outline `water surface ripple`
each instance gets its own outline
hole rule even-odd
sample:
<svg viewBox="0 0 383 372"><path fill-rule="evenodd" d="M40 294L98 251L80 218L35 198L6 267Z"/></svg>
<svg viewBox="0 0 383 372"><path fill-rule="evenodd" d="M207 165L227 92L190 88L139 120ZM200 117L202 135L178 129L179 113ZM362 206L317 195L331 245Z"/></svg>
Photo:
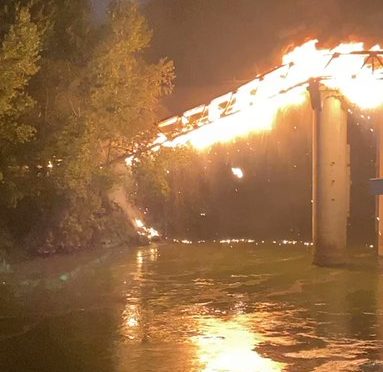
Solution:
<svg viewBox="0 0 383 372"><path fill-rule="evenodd" d="M181 371L261 371L383 371L383 274L372 251L361 250L353 252L348 267L330 269L313 267L308 247L246 244L207 244L151 246L139 249L89 253L77 256L40 260L17 267L14 273L1 276L0 289L0 371L7 371Z"/></svg>

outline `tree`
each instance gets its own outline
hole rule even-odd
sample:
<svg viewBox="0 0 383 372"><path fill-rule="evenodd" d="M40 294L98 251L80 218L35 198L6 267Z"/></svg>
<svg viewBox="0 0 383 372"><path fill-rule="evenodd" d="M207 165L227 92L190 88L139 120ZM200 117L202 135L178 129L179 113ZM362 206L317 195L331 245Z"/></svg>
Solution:
<svg viewBox="0 0 383 372"><path fill-rule="evenodd" d="M42 36L36 24L32 23L30 12L26 6L17 9L14 23L9 29L2 42L0 53L0 178L1 182L0 186L2 202L9 205L15 205L18 199L23 195L19 187L18 180L27 171L26 164L19 161L23 157L23 145L28 142L34 137L36 130L33 124L27 120L27 114L35 107L35 101L28 93L28 86L32 77L37 73L39 66Z"/></svg>
<svg viewBox="0 0 383 372"><path fill-rule="evenodd" d="M172 62L163 59L157 64L146 63L142 55L149 45L152 36L145 19L140 13L138 6L128 2L117 2L111 12L108 26L109 33L95 52L95 56L90 65L88 80L90 84L89 95L89 106L86 114L89 124L95 128L100 145L104 150L105 162L110 161L112 157L120 153L121 144L154 123L159 105L159 99L162 95L170 93L174 76L174 68Z"/></svg>
<svg viewBox="0 0 383 372"><path fill-rule="evenodd" d="M104 26L100 43L96 47L85 65L82 63L74 67L78 73L62 96L63 104L53 112L62 112L62 126L56 127L45 139L41 158L54 162L47 181L54 191L53 206L47 214L53 215L54 226L49 226L49 231L41 235L55 236L50 245L57 246L55 241L59 241L64 249L76 249L89 244L96 235L105 228L105 211L109 208L106 196L108 189L114 184L120 182L119 176L114 173L113 166L108 166L113 157L121 154L121 145L129 141L138 132L153 123L161 95L170 92L173 75L173 64L162 59L158 64L150 64L145 61L143 54L149 43L151 35L144 18L140 15L138 7L128 2L117 2L111 10L109 22Z"/></svg>
<svg viewBox="0 0 383 372"><path fill-rule="evenodd" d="M163 59L158 64L145 62L145 53L151 38L151 33L137 6L129 2L114 2L105 24L92 23L89 0L20 0L16 4L10 0L5 0L5 9L0 15L3 21L0 30L2 45L0 52L0 177L0 226L6 226L14 237L23 237L27 248L41 252L53 252L57 250L74 250L90 244L97 234L121 223L108 223L114 211L107 199L108 189L121 181L112 164L114 159L123 153L125 144L131 141L133 136L154 122L160 98L172 89L173 64ZM0 234L7 229L0 228Z"/></svg>

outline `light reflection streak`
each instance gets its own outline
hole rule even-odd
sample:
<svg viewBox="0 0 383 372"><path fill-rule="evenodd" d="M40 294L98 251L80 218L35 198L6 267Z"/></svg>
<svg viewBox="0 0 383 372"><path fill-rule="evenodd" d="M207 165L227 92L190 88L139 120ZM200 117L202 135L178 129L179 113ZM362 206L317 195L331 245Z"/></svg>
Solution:
<svg viewBox="0 0 383 372"><path fill-rule="evenodd" d="M129 294L126 296L127 300L121 315L121 332L122 336L133 342L141 341L145 336L145 330L143 326L142 316L142 299L141 286L135 286L129 289ZM138 249L136 253L136 269L133 275L134 280L140 282L142 279L143 272L147 263L153 263L157 261L159 256L159 252L158 247L154 246Z"/></svg>
<svg viewBox="0 0 383 372"><path fill-rule="evenodd" d="M136 274L140 275L142 273L142 269L145 262L155 262L157 261L159 256L159 252L158 247L154 246L150 246L152 247L142 248L136 251L136 259L137 267Z"/></svg>
<svg viewBox="0 0 383 372"><path fill-rule="evenodd" d="M123 336L130 340L138 340L142 338L142 330L140 326L140 321L141 317L139 307L139 305L133 304L127 304L124 309L121 316L122 319L121 332Z"/></svg>
<svg viewBox="0 0 383 372"><path fill-rule="evenodd" d="M153 262L157 261L158 257L158 248L154 247L151 247L149 251L150 253L149 258L151 262Z"/></svg>
<svg viewBox="0 0 383 372"><path fill-rule="evenodd" d="M137 268L139 272L142 266L144 261L143 257L143 253L142 250L138 250L136 256Z"/></svg>

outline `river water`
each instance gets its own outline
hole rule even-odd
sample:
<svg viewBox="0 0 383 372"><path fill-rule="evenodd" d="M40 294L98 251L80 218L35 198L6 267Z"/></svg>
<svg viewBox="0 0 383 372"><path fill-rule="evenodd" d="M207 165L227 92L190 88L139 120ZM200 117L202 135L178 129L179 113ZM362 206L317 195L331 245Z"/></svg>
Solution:
<svg viewBox="0 0 383 372"><path fill-rule="evenodd" d="M311 266L311 249L302 245L205 243L201 244L176 244L89 253L73 256L34 261L16 268L14 273L3 275L0 290L0 371L167 371L262 371L383 371L383 276L373 252L367 248L354 251L348 267L328 269Z"/></svg>

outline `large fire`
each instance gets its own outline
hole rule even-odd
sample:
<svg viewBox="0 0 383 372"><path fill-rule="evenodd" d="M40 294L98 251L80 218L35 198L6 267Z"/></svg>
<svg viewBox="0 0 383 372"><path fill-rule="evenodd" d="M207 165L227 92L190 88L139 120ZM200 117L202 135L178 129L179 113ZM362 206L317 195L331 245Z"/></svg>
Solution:
<svg viewBox="0 0 383 372"><path fill-rule="evenodd" d="M357 106L362 109L374 109L383 104L383 53L378 45L366 51L364 43L355 43L341 44L333 49L321 49L317 47L318 40L311 40L291 51L282 58L282 65L265 74L260 76L237 89L213 100L205 105L201 105L182 114L160 122L158 126L159 131L154 139L150 143L149 148L154 151L158 150L161 146L174 147L188 144L198 149L205 149L216 143L229 142L238 137L242 137L251 133L271 130L278 113L292 106L301 105L307 101L308 94L307 90L310 80L319 79L322 85L331 89L339 91L349 103Z"/></svg>

